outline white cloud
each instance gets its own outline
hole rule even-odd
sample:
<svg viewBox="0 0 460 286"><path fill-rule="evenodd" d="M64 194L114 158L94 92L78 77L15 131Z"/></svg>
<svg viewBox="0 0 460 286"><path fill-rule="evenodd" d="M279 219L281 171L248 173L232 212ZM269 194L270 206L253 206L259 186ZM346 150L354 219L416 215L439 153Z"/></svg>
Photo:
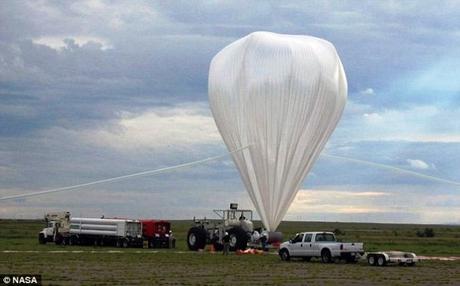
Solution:
<svg viewBox="0 0 460 286"><path fill-rule="evenodd" d="M456 119L460 113L460 109L445 110L445 109L431 105L416 106L405 109L387 109L377 112L373 111L369 105L357 104L350 100L346 107L345 114L340 124L335 133L334 138L344 142L351 142L371 140L372 141L397 141L420 142L436 142L445 143L460 142L460 131Z"/></svg>
<svg viewBox="0 0 460 286"><path fill-rule="evenodd" d="M151 109L141 114L124 113L118 121L112 127L93 130L86 130L78 134L83 139L94 144L114 148L118 150L137 150L141 149L186 147L197 144L214 144L222 142L219 134L209 110L205 104L193 104L189 105L183 104L183 105L172 107L159 107Z"/></svg>
<svg viewBox="0 0 460 286"><path fill-rule="evenodd" d="M390 195L388 193L377 191L357 191L357 192L345 190L316 190L312 189L308 190L299 190L299 191L289 210L289 213L295 213L310 212L319 213L327 211L333 213L352 213L373 212L380 212L386 210L379 207L371 206L367 203L369 200Z"/></svg>
<svg viewBox="0 0 460 286"><path fill-rule="evenodd" d="M299 191L284 220L306 220L339 221L397 222L416 223L451 223L460 220L460 202L456 192L448 192L442 187L432 189L429 193L425 192L423 187L408 186L369 186L364 188L359 186L330 186L323 189L304 189Z"/></svg>
<svg viewBox="0 0 460 286"><path fill-rule="evenodd" d="M434 165L431 166L425 162L421 160L417 159L407 159L406 161L409 165L411 168L424 170L429 169L432 167L434 167Z"/></svg>
<svg viewBox="0 0 460 286"><path fill-rule="evenodd" d="M363 116L364 117L366 121L373 123L377 123L382 121L383 119L383 117L377 113L364 113Z"/></svg>
<svg viewBox="0 0 460 286"><path fill-rule="evenodd" d="M65 48L68 48L72 43L80 47L92 43L98 44L101 50L105 50L113 48L113 47L108 40L100 37L88 36L48 36L42 37L32 39L32 43L44 45L55 50L59 51Z"/></svg>
<svg viewBox="0 0 460 286"><path fill-rule="evenodd" d="M370 88L366 88L368 89L365 89L361 91L360 90L360 95L367 96L375 96L375 92L374 89Z"/></svg>

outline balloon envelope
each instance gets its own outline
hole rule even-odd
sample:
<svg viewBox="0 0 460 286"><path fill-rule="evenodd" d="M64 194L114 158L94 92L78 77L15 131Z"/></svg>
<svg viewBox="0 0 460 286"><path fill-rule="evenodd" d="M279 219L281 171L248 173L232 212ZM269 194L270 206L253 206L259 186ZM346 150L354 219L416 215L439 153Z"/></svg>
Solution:
<svg viewBox="0 0 460 286"><path fill-rule="evenodd" d="M250 148L231 154L250 197L258 212L265 227L272 231L276 229L287 211L303 181L338 123L346 102L347 92L347 84L343 67L334 46L325 40L308 36L279 34L264 32L255 32L230 44L218 53L211 62L209 76L209 100L214 119L228 149L234 150L250 144Z"/></svg>

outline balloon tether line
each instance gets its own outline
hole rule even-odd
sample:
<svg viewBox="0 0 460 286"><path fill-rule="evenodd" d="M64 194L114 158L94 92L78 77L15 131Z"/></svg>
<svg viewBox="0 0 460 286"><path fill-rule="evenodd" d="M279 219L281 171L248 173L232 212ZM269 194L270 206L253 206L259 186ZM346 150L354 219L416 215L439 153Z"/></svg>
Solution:
<svg viewBox="0 0 460 286"><path fill-rule="evenodd" d="M402 168L396 167L389 165L377 163L369 161L340 156L327 154L322 153L322 156L337 159L343 160L356 163L363 164L379 168L398 172L418 177L425 179L442 183L455 185L460 187L460 182L455 181L434 176L428 175L413 171Z"/></svg>
<svg viewBox="0 0 460 286"><path fill-rule="evenodd" d="M52 193L74 190L80 188L99 184L111 182L118 181L130 178L143 176L150 175L150 176L164 173L197 165L203 164L208 162L217 160L225 157L233 153L239 152L246 149L252 145L248 145L243 147L242 147L221 155L209 157L208 158L185 163L173 166L166 167L158 169L145 171L132 174L124 175L111 178L104 179L91 182L47 190L8 196L0 197L0 201L14 199L16 199Z"/></svg>
<svg viewBox="0 0 460 286"><path fill-rule="evenodd" d="M29 193L0 197L0 201L36 196L65 191L69 191L88 186L111 182L118 181L125 179L149 175L155 175L164 173L205 163L223 158L230 154L242 151L250 147L252 145L249 145L233 150L225 154L185 163L173 166L152 170L145 171L127 175L104 179L87 183L47 190ZM326 157L344 160L380 168L399 172L438 182L460 186L460 182L441 178L420 173L388 165L368 161L323 153L321 155Z"/></svg>

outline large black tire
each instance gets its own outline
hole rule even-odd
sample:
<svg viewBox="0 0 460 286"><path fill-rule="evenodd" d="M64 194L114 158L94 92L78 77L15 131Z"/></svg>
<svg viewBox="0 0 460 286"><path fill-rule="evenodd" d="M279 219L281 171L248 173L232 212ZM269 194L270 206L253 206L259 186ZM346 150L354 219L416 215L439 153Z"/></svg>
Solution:
<svg viewBox="0 0 460 286"><path fill-rule="evenodd" d="M54 240L55 238L55 243L56 245L60 245L63 244L64 238L63 239L62 235L58 234L56 234Z"/></svg>
<svg viewBox="0 0 460 286"><path fill-rule="evenodd" d="M235 227L227 231L230 237L230 250L232 251L241 250L245 250L247 247L248 240L248 236L246 232L240 227Z"/></svg>
<svg viewBox="0 0 460 286"><path fill-rule="evenodd" d="M41 232L38 237L38 240L39 244L46 244L47 241L46 240L43 234Z"/></svg>
<svg viewBox="0 0 460 286"><path fill-rule="evenodd" d="M279 255L282 261L289 261L290 259L290 255L288 250L286 249L282 249L279 251Z"/></svg>
<svg viewBox="0 0 460 286"><path fill-rule="evenodd" d="M321 259L323 263L331 263L332 261L332 257L331 253L329 249L323 249L321 252Z"/></svg>
<svg viewBox="0 0 460 286"><path fill-rule="evenodd" d="M69 238L69 245L77 245L78 243L78 239L76 237L72 236L70 237Z"/></svg>
<svg viewBox="0 0 460 286"><path fill-rule="evenodd" d="M128 239L123 239L122 242L122 247L124 248L128 248L129 247L129 243Z"/></svg>
<svg viewBox="0 0 460 286"><path fill-rule="evenodd" d="M384 266L388 263L387 262L384 256L382 255L378 255L376 258L377 267L378 266Z"/></svg>
<svg viewBox="0 0 460 286"><path fill-rule="evenodd" d="M206 231L202 228L198 227L193 227L189 229L187 236L187 243L189 250L196 251L200 249L204 249L206 245L206 239L207 235Z"/></svg>
<svg viewBox="0 0 460 286"><path fill-rule="evenodd" d="M372 266L376 266L377 260L375 255L368 255L367 258L368 264Z"/></svg>
<svg viewBox="0 0 460 286"><path fill-rule="evenodd" d="M211 242L213 245L215 251L223 251L224 246L222 245L224 244L219 243L219 239L216 237L212 239Z"/></svg>

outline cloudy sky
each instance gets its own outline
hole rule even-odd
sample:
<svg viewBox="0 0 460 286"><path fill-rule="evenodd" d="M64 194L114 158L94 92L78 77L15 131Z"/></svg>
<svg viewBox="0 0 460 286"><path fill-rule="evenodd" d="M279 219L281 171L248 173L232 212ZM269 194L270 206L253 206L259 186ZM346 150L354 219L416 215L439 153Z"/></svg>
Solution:
<svg viewBox="0 0 460 286"><path fill-rule="evenodd" d="M460 6L458 1L379 1L290 1L285 4L267 1L0 1L0 195L11 195L71 185L183 163L225 153L226 149L212 119L207 99L207 79L210 60L221 49L233 41L252 32L260 30L292 34L307 34L327 39L335 45L346 70L349 86L349 97L344 115L324 152L385 164L453 180L460 180L460 25L458 21ZM436 182L323 156L306 179L285 219L300 220L453 223L460 223L460 187ZM69 210L75 215L180 218L210 215L213 208L224 208L233 200L248 208L252 205L230 158L156 177L146 177L84 188L78 191L0 202L0 218L20 218L39 217L50 210Z"/></svg>

